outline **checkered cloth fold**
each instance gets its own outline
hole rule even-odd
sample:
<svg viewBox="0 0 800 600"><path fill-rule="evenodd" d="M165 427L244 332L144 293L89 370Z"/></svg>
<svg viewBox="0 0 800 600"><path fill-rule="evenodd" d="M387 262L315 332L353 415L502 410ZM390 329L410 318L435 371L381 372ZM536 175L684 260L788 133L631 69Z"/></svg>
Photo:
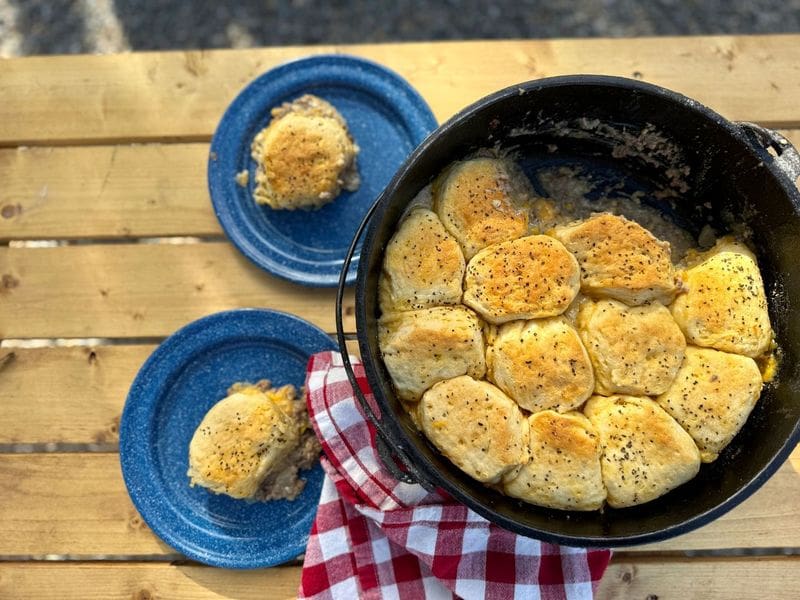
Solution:
<svg viewBox="0 0 800 600"><path fill-rule="evenodd" d="M462 598L567 600L590 599L609 561L610 551L561 547L516 535L487 521L468 508L440 494L428 492L419 485L403 483L392 477L382 464L376 452L373 425L366 420L353 392L338 353L326 352L313 355L308 364L306 384L310 419L324 449L322 464L326 474L318 510L305 555L299 594L300 598L414 598ZM359 384L377 415L379 410L369 390L362 365L351 358Z"/></svg>

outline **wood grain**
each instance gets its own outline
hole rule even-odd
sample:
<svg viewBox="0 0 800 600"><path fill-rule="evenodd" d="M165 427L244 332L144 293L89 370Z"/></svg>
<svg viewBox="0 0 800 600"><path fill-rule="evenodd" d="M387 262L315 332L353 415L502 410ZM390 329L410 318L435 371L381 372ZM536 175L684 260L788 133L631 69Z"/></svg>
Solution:
<svg viewBox="0 0 800 600"><path fill-rule="evenodd" d="M4 184L0 191L0 240L59 239L91 238L95 239L167 236L219 236L223 234L212 208L206 184L207 143L190 144L162 144L103 146L37 147L15 149L0 149L0 179ZM790 141L800 148L800 129L781 131Z"/></svg>
<svg viewBox="0 0 800 600"><path fill-rule="evenodd" d="M214 213L207 190L206 175L208 144L198 144L168 144L68 147L34 147L14 149L0 149L0 180L4 182L0 194L0 240L92 238L223 235Z"/></svg>
<svg viewBox="0 0 800 600"><path fill-rule="evenodd" d="M335 290L307 288L275 278L251 264L227 241L184 245L154 244L81 245L50 248L0 248L0 338L103 337L138 337L165 336L196 318L218 311L242 307L265 307L290 312L310 321L328 332L335 331L334 310ZM345 303L345 329L354 332L354 294L348 290Z"/></svg>
<svg viewBox="0 0 800 600"><path fill-rule="evenodd" d="M109 345L74 347L27 348L0 348L0 416L0 444L34 444L38 446L49 444L115 444L118 440L119 420L129 388L138 370L156 346L149 344L115 346ZM351 341L346 343L351 354L359 355L357 342Z"/></svg>
<svg viewBox="0 0 800 600"><path fill-rule="evenodd" d="M708 105L730 119L754 120L770 126L790 126L800 123L800 112L795 101L800 94L800 35L766 36L667 38L453 42L342 46L293 47L197 52L146 53L112 56L32 57L0 61L0 145L90 143L151 140L192 141L208 140L227 105L247 82L281 62L314 53L343 52L365 57L386 65L408 79L430 104L438 119L446 119L467 104L495 90L526 80L567 73L599 73L639 78L680 91Z"/></svg>
<svg viewBox="0 0 800 600"><path fill-rule="evenodd" d="M4 424L0 431L0 444L29 443L38 445L52 443L87 444L117 443L119 420L128 390L139 368L155 347L154 345L132 345L128 346L113 346L0 349L0 362L7 354L12 356L0 370L0 421Z"/></svg>
<svg viewBox="0 0 800 600"><path fill-rule="evenodd" d="M300 580L301 567L293 566L245 571L238 571L191 565L174 565L158 563L17 563L0 563L0 597L21 600L152 600L160 599L185 600L235 599L240 600L275 600L295 598Z"/></svg>
<svg viewBox="0 0 800 600"><path fill-rule="evenodd" d="M76 556L107 555L174 555L174 551L157 539L143 522L131 503L122 480L117 455L113 453L78 454L0 454L0 487L3 491L3 501L0 505L0 556L67 554ZM737 548L800 548L800 515L797 510L797 499L800 495L800 474L788 462L759 492L719 520L696 531L663 543L632 549L650 551Z"/></svg>
<svg viewBox="0 0 800 600"><path fill-rule="evenodd" d="M727 600L761 600L767 598L791 598L800 588L800 556L773 558L741 557L731 558L672 558L642 559L626 555L619 558L614 558L600 583L596 596L597 600Z"/></svg>
<svg viewBox="0 0 800 600"><path fill-rule="evenodd" d="M148 600L159 598L202 600L233 598L243 600L295 598L302 568L296 566L244 571L236 571L191 565L172 565L160 563L10 563L0 563L0 596L24 600ZM800 557L744 558L660 558L656 560L625 555L613 559L599 586L596 598L600 600L656 600L761 600L765 598L789 598L790 591L800 589Z"/></svg>
<svg viewBox="0 0 800 600"><path fill-rule="evenodd" d="M0 454L0 478L3 500L0 504L0 555L29 555L68 554L73 555L174 554L174 550L156 538L139 516L128 497L122 478L117 454Z"/></svg>
<svg viewBox="0 0 800 600"><path fill-rule="evenodd" d="M361 55L393 68L420 90L441 122L475 99L509 84L556 74L594 72L641 78L680 91L706 104L732 120L756 121L771 127L800 128L800 36L419 43L375 46L273 48L235 51L153 53L97 57L33 57L0 62L0 229L0 241L42 239L106 239L115 243L44 248L0 248L0 338L108 337L113 338L160 338L201 315L239 306L266 306L295 313L333 331L333 290L311 290L271 277L250 264L229 244L141 245L117 242L137 237L222 235L209 202L205 179L208 142L226 106L246 83L281 61L313 53L335 51ZM239 572L169 562L176 553L154 536L133 507L123 483L115 452L0 455L0 558L65 555L75 558L134 556L155 562L0 562L0 598L231 598L294 597L300 574L298 566ZM778 548L800 548L800 449L752 498L712 524L667 542L625 550L617 555L600 587L599 598L787 598L800 588L800 557L683 559L658 553L753 547L772 554ZM0 349L0 444L116 444L119 414L130 382L154 345L139 343L121 346ZM346 329L353 331L353 292L346 299ZM796 145L800 145L800 129L783 132Z"/></svg>

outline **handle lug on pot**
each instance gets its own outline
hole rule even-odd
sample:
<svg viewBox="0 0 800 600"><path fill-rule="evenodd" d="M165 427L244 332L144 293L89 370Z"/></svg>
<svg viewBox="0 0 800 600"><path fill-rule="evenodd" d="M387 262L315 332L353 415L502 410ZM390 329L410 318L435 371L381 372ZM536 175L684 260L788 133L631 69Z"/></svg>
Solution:
<svg viewBox="0 0 800 600"><path fill-rule="evenodd" d="M428 491L433 491L433 486L428 483L426 479L422 477L417 473L413 473L402 470L398 465L395 456L387 443L380 433L376 433L376 447L379 458L383 464L393 477L402 482L410 484L419 484ZM407 459L399 459L403 465L407 465Z"/></svg>
<svg viewBox="0 0 800 600"><path fill-rule="evenodd" d="M778 132L750 122L737 122L745 134L754 145L765 150L772 148L776 155L773 160L776 167L794 183L798 184L798 178L800 178L800 152L782 135Z"/></svg>
<svg viewBox="0 0 800 600"><path fill-rule="evenodd" d="M418 483L411 474L403 471L396 463L387 443L381 435L377 433L376 438L376 450L381 461L386 468L391 474L395 478L402 482L411 484Z"/></svg>

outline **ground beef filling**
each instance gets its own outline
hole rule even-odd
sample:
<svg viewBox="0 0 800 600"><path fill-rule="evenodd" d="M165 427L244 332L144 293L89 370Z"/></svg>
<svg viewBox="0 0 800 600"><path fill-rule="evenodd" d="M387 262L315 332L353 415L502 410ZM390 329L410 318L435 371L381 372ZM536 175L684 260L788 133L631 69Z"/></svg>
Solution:
<svg viewBox="0 0 800 600"><path fill-rule="evenodd" d="M282 461L274 465L265 478L253 499L260 501L278 500L282 499L293 500L301 493L307 482L299 477L299 471L311 468L318 460L321 450L321 446L311 426L308 415L306 400L306 392L303 388L299 397L294 400L292 404L293 412L290 416L297 422L302 431L297 445ZM270 389L271 385L269 381L263 380L254 384L263 391ZM235 393L242 384L235 384L229 389L229 393Z"/></svg>

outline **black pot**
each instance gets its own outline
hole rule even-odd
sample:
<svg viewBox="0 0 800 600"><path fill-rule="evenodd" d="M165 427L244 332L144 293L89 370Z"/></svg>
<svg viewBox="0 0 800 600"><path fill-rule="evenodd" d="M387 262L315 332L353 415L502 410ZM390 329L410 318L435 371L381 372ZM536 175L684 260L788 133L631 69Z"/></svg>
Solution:
<svg viewBox="0 0 800 600"><path fill-rule="evenodd" d="M540 540L578 546L618 546L647 543L685 533L722 515L756 491L789 455L800 438L800 323L797 317L800 299L800 252L800 194L794 184L800 173L800 155L779 134L751 124L730 122L695 101L668 90L634 80L597 76L569 76L532 81L502 90L471 105L433 132L400 168L365 220L366 234L361 252L356 288L356 312L358 341L368 380L382 415L376 422L380 447L405 467L404 479L443 489L485 518L507 529ZM384 250L410 200L448 164L486 146L513 148L529 175L543 166L577 165L594 179L642 193L642 201L659 208L678 224L697 234L707 222L722 232L743 221L753 233L751 242L757 253L770 304L770 316L782 354L778 376L763 392L747 423L717 461L703 466L694 479L652 502L636 507L587 513L559 511L529 505L503 495L471 479L442 456L414 426L402 408L380 356L377 338L377 288Z"/></svg>

